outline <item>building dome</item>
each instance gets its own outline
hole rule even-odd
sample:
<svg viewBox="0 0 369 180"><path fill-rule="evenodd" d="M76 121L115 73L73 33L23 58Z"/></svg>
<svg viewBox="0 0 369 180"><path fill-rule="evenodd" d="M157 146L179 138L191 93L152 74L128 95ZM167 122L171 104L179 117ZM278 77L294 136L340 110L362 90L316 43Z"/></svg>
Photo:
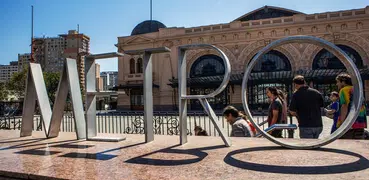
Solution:
<svg viewBox="0 0 369 180"><path fill-rule="evenodd" d="M166 28L166 26L162 23L158 21L154 20L147 20L138 24L133 30L131 34L132 35L136 35L148 33L155 32L159 31L159 28Z"/></svg>

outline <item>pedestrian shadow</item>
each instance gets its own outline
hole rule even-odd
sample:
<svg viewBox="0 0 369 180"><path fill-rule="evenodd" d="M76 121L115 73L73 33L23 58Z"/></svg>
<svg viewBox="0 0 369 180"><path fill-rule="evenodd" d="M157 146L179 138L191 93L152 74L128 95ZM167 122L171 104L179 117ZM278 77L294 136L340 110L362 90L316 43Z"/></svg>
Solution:
<svg viewBox="0 0 369 180"><path fill-rule="evenodd" d="M239 160L234 158L233 156L239 154L243 153L267 151L280 150L284 150L288 154L288 149L281 147L256 147L254 148L249 148L237 150L231 152L224 158L224 162L232 166L247 170L251 170L255 171L272 173L289 174L333 174L353 172L364 170L369 168L369 160L359 154L352 152L344 150L325 148L321 148L314 150L309 151L316 151L327 152L346 155L356 157L360 159L354 162L341 164L337 165L319 166L284 166L261 164ZM310 159L313 161L315 159Z"/></svg>
<svg viewBox="0 0 369 180"><path fill-rule="evenodd" d="M139 164L145 165L164 166L174 166L185 165L199 162L203 160L203 159L209 154L203 151L217 149L221 148L225 148L227 146L223 145L213 146L200 148L190 149L173 149L180 146L179 144L177 145L172 146L142 155L125 161L126 163ZM187 155L191 155L196 156L196 158L186 159L176 160L158 159L148 158L145 156L149 156L157 153L165 153L172 154Z"/></svg>

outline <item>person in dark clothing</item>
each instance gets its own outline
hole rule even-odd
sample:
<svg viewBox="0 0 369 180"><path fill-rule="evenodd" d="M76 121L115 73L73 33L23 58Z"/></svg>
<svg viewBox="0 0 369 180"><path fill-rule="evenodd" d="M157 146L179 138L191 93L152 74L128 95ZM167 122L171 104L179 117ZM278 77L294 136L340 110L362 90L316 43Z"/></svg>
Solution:
<svg viewBox="0 0 369 180"><path fill-rule="evenodd" d="M281 124L286 122L287 118L286 113L287 115L287 110L285 107L285 97L283 92L275 87L268 87L266 90L268 96L270 100L270 104L268 112L268 125L269 127L275 124ZM278 138L282 138L282 130L273 130L271 133L272 136Z"/></svg>
<svg viewBox="0 0 369 180"><path fill-rule="evenodd" d="M306 84L304 77L299 75L292 80L296 90L292 97L289 109L291 115L296 116L298 123L300 134L300 138L312 138L317 139L321 133L323 128L321 109L324 105L323 97L321 93L315 89L309 87Z"/></svg>

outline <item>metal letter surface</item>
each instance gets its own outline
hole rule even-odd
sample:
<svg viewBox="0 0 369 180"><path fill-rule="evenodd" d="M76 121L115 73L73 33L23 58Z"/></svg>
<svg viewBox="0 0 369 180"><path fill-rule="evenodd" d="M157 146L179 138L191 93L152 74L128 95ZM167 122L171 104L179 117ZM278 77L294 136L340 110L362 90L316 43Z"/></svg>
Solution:
<svg viewBox="0 0 369 180"><path fill-rule="evenodd" d="M323 39L311 36L292 36L277 40L271 43L259 51L254 57L248 65L245 71L243 79L242 88L242 102L246 113L257 130L262 133L264 137L273 142L277 144L288 148L297 149L311 149L320 147L330 143L337 139L346 133L350 129L352 125L355 121L359 114L360 109L363 102L363 87L361 77L359 71L351 58L342 50L338 47L332 43ZM352 106L348 115L346 119L339 129L329 136L315 141L305 141L296 143L289 141L284 141L278 138L275 138L270 135L262 130L253 118L248 106L247 99L247 82L253 68L261 57L266 53L276 47L284 45L290 43L309 43L323 47L337 57L344 64L347 69L349 74L351 74L354 91L354 97L352 102Z"/></svg>
<svg viewBox="0 0 369 180"><path fill-rule="evenodd" d="M145 142L150 142L154 140L153 123L153 93L152 89L153 85L153 81L152 72L153 74L152 65L152 55L157 53L161 53L170 52L170 49L166 47L160 47L158 48L152 48L139 50L125 51L125 54L132 55L138 55L143 54L144 56L144 64L143 68L144 76L143 90L144 96L144 122L145 138Z"/></svg>
<svg viewBox="0 0 369 180"><path fill-rule="evenodd" d="M26 91L22 117L21 132L21 137L32 135L32 128L35 105L37 100L41 113L42 121L46 137L56 137L58 136L68 93L68 91L70 92L73 106L73 113L74 115L77 139L82 139L86 138L86 129L85 120L83 112L83 106L80 89L77 67L76 60L67 58L64 63L63 71L62 71L54 103L53 112L51 109L41 68L40 64L32 63L29 64L26 86Z"/></svg>
<svg viewBox="0 0 369 180"><path fill-rule="evenodd" d="M118 57L122 57L124 55L123 54L115 52L111 52L113 53L96 54L90 55L85 57L85 71L86 95L85 93L86 110L87 140L96 141L102 141L115 142L125 140L125 137L109 137L99 136L97 135L96 118L96 97L101 94L107 95L112 94L118 94L114 92L107 92L109 93L103 92L104 93L96 92L96 71L95 60L98 59L102 59Z"/></svg>
<svg viewBox="0 0 369 180"><path fill-rule="evenodd" d="M217 118L213 110L208 102L206 98L210 98L214 97L223 91L226 87L229 81L231 72L231 67L228 58L225 53L215 46L207 44L194 44L190 45L186 45L178 47L179 58L178 61L178 68L179 100L179 110L180 132L180 144L184 144L187 143L187 99L198 99L214 125L220 135L226 146L231 146L231 143L228 137L224 132L224 131L220 126L218 122ZM209 48L213 49L218 52L221 56L223 60L225 67L225 74L222 82L220 86L213 92L209 94L205 95L187 95L187 85L186 80L187 82L186 61L186 50L190 49L194 49L197 48Z"/></svg>

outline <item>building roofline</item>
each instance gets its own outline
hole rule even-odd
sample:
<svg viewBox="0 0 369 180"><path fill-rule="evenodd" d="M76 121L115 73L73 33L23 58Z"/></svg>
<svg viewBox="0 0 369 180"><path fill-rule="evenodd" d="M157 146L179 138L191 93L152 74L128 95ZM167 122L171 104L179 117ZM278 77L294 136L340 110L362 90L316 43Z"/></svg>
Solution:
<svg viewBox="0 0 369 180"><path fill-rule="evenodd" d="M279 10L287 11L292 13L301 14L305 14L305 13L289 9L285 8L278 7L274 6L269 6L265 5L265 6L259 8L245 14L232 21L232 22L235 21L239 21L243 18L251 14L261 10L265 8L271 8Z"/></svg>
<svg viewBox="0 0 369 180"><path fill-rule="evenodd" d="M358 8L338 10L321 12L311 13L303 13L298 11L272 6L263 6L248 13L230 22L226 23L219 23L202 25L198 26L186 27L178 27L162 28L163 30L170 29L182 29L186 32L182 33L176 34L176 37L180 37L185 36L185 37L193 35L196 36L197 31L191 32L187 32L188 30L196 28L203 28L213 26L222 26L227 25L227 30L238 31L242 29L238 27L239 20L252 13L254 13L266 7L271 8L287 11L295 13L299 13L292 16L280 17L271 18L254 20L243 21L240 23L250 23L269 20L273 20L289 18L290 20L292 17L292 22L298 21L299 22L303 22L300 20L303 16L310 17L323 14L337 13L341 13L351 11L364 11L364 14L368 15L369 9L369 5L362 8ZM123 43L119 43L121 39L127 39L135 36L127 35L125 36L117 36L118 43L114 44L115 47L119 47ZM343 19L351 18L362 17L362 15L357 15L354 12L352 16L347 16L333 19L335 21L339 21ZM159 39L167 39L173 37L172 35L165 35L164 37L160 37L160 29L159 32L154 32L155 34L159 34ZM259 25L254 28L270 28L270 26ZM210 31L206 31L207 34L212 32L217 33L223 33L223 31L213 31L213 29ZM315 22L314 20L318 20L317 24L320 19L314 18L316 19L309 19L308 23ZM287 25L292 26L293 24L289 23L289 24L280 23L276 25ZM147 34L153 34L152 32Z"/></svg>

